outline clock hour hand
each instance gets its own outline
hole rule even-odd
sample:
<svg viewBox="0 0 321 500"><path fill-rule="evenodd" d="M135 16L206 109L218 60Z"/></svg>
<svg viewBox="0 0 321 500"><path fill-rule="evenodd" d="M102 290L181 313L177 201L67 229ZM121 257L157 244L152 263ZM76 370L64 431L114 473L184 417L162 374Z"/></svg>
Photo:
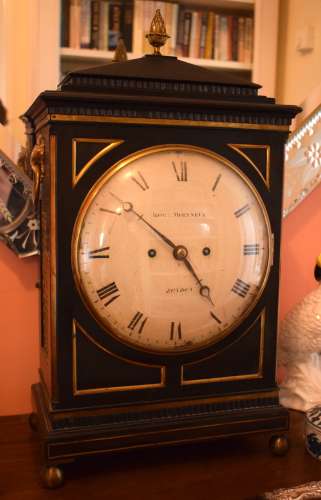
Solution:
<svg viewBox="0 0 321 500"><path fill-rule="evenodd" d="M205 297L214 306L210 293L210 289L207 285L202 285L202 281L197 275L192 265L188 259L187 261L187 256L183 259L179 259L183 261L188 270L189 270L196 280L200 287L199 291L201 296Z"/></svg>

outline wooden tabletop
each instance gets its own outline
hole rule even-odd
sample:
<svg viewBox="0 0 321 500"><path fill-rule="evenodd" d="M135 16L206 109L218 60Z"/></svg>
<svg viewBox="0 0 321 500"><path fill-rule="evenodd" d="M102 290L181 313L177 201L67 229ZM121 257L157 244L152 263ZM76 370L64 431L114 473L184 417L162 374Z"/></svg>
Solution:
<svg viewBox="0 0 321 500"><path fill-rule="evenodd" d="M115 500L244 500L254 499L258 494L278 488L295 486L302 483L321 479L321 463L311 457L305 449L303 437L304 422L302 413L292 412L291 417L290 437L291 447L287 455L283 457L272 456L268 446L269 436L262 434L255 436L220 440L214 442L146 450L99 457L83 460L65 466L65 485L57 490L45 490L40 486L39 473L41 466L41 456L37 436L29 429L27 416L0 417L0 499L17 500L64 499Z"/></svg>

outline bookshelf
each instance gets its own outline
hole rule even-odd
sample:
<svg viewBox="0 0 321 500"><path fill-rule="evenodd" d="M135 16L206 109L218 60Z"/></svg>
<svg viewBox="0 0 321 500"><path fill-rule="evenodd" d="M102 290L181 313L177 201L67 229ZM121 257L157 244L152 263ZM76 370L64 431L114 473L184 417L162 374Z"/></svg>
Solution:
<svg viewBox="0 0 321 500"><path fill-rule="evenodd" d="M206 12L215 11L223 17L240 17L253 19L251 39L252 53L245 61L217 59L213 57L202 58L198 57L184 57L179 52L171 51L169 55L177 55L180 59L194 64L212 68L237 72L243 77L254 81L264 86L263 93L274 96L275 86L276 52L277 48L278 0L178 0L179 8L189 9L193 11ZM104 63L111 60L113 56L113 51L77 47L73 48L65 46L59 49L60 66L62 75L70 71ZM140 58L146 51L146 45L137 44L137 38L141 38L144 28L137 28L138 22L134 14L133 19L133 50L128 52L128 59ZM138 0L141 4L149 0ZM166 11L163 15L166 23ZM158 2L163 7L165 2ZM155 6L156 2L148 2ZM167 27L168 31L171 32L171 27ZM133 0L136 9L136 0ZM147 19L149 24L152 19Z"/></svg>
<svg viewBox="0 0 321 500"><path fill-rule="evenodd" d="M22 2L21 0L11 0L7 2L0 2L0 61L1 77L0 88L2 101L8 109L9 119L8 126L0 128L0 146L10 157L15 158L20 145L25 143L24 127L19 117L41 91L56 88L61 78L61 72L102 64L110 60L114 52L86 49L60 48L61 0L30 0ZM253 63L249 64L235 62L188 58L183 59L192 63L232 71L238 71L250 77L253 81L262 85L262 94L272 97L275 95L275 85L277 61L278 17L279 0L179 0L186 6L206 7L210 9L220 8L230 12L251 12L254 19ZM129 59L143 55L134 51L129 54Z"/></svg>

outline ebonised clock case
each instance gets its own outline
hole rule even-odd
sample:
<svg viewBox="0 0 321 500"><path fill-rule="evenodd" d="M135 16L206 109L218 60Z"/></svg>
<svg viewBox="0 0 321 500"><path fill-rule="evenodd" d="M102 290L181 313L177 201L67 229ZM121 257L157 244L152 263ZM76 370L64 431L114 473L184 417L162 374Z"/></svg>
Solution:
<svg viewBox="0 0 321 500"><path fill-rule="evenodd" d="M41 138L45 144L45 159L41 201L42 245L42 318L40 383L33 386L33 397L45 448L46 464L51 467L81 455L146 446L203 440L233 434L267 431L281 433L288 427L288 412L279 405L275 378L280 235L282 202L283 148L291 120L299 110L296 106L277 106L272 99L257 95L259 86L162 56L146 56L138 60L113 64L68 75L57 91L46 91L39 96L23 117L35 143ZM267 211L273 235L273 263L263 293L249 315L227 336L218 342L200 349L176 354L147 352L118 341L106 332L86 308L75 283L72 264L72 238L74 225L82 203L95 182L118 161L140 150L165 144L191 145L211 151L235 165L257 190Z"/></svg>

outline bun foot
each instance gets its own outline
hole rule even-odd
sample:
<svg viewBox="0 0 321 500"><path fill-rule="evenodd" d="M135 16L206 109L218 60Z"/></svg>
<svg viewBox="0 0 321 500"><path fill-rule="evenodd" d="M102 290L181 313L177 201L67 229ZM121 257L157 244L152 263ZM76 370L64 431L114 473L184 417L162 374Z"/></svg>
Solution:
<svg viewBox="0 0 321 500"><path fill-rule="evenodd" d="M44 486L49 489L54 489L58 488L62 486L64 482L64 476L62 468L57 466L47 466L42 470L41 475L41 479Z"/></svg>
<svg viewBox="0 0 321 500"><path fill-rule="evenodd" d="M269 444L272 453L277 456L283 456L288 452L289 448L289 441L286 435L275 435L271 437Z"/></svg>

